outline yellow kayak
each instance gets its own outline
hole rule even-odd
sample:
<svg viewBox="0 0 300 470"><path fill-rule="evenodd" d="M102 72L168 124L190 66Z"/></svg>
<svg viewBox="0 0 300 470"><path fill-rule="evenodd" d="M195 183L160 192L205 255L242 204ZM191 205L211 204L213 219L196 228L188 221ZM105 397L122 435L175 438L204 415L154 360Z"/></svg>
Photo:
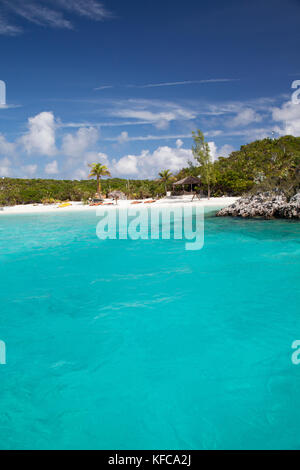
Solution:
<svg viewBox="0 0 300 470"><path fill-rule="evenodd" d="M65 203L60 205L59 204L58 208L62 208L67 207L72 205L69 203Z"/></svg>

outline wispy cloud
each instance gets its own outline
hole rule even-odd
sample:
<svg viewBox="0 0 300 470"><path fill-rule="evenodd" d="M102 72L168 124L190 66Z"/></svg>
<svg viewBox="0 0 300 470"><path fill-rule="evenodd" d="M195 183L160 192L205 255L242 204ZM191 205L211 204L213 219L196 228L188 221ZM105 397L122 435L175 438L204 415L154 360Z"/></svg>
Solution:
<svg viewBox="0 0 300 470"><path fill-rule="evenodd" d="M168 128L170 122L175 121L183 121L195 119L197 115L194 111L177 103L155 100L129 99L131 100L118 101L113 104L114 108L109 110L109 114L114 117L121 118L139 120L145 122L154 124L157 129L164 129Z"/></svg>
<svg viewBox="0 0 300 470"><path fill-rule="evenodd" d="M91 19L95 21L101 21L114 16L105 7L102 2L94 0L35 0L30 1L16 0L12 1L8 0L0 0L0 34L10 36L14 36L22 33L24 29L20 26L15 24L7 19L7 12L15 17L16 22L18 18L24 19L30 23L46 27L55 28L72 29L73 27L71 20L65 17L66 12Z"/></svg>
<svg viewBox="0 0 300 470"><path fill-rule="evenodd" d="M15 36L22 33L22 28L19 27L14 25L10 24L9 23L5 17L0 15L0 34L2 35L11 36Z"/></svg>
<svg viewBox="0 0 300 470"><path fill-rule="evenodd" d="M100 86L96 88L93 89L96 91L108 89L115 88L111 85L102 85L104 86Z"/></svg>
<svg viewBox="0 0 300 470"><path fill-rule="evenodd" d="M63 14L60 12L47 7L47 6L34 3L20 3L16 2L16 3L9 2L5 0L4 4L13 11L16 15L21 17L32 23L42 26L46 26L58 28L64 28L71 29L72 27L71 22L64 18Z"/></svg>
<svg viewBox="0 0 300 470"><path fill-rule="evenodd" d="M111 12L107 10L103 3L95 0L55 0L55 3L59 4L63 8L70 11L94 20L100 21L113 16Z"/></svg>
<svg viewBox="0 0 300 470"><path fill-rule="evenodd" d="M137 85L139 84L133 84L119 85L117 86L113 85L96 87L94 90L101 90L109 88L121 87L130 88L137 88L144 89L148 88L165 87L175 86L192 85L197 84L218 83L222 83L239 81L241 79L225 78L213 78L209 79L195 80L190 80L171 82L166 82L147 84Z"/></svg>
<svg viewBox="0 0 300 470"><path fill-rule="evenodd" d="M22 107L22 105L8 104L1 104L0 106L0 110L3 109L10 109Z"/></svg>
<svg viewBox="0 0 300 470"><path fill-rule="evenodd" d="M58 122L57 127L60 128L75 128L88 127L92 126L97 128L106 127L113 127L132 126L145 125L150 124L154 124L154 122L144 121L117 121L95 122L89 122L83 121L85 122Z"/></svg>
<svg viewBox="0 0 300 470"><path fill-rule="evenodd" d="M157 135L135 136L128 136L128 134L124 132L122 132L120 136L114 137L109 137L102 139L105 141L116 142L125 143L123 142L145 141L153 141L170 140L174 140L192 138L192 134L185 134L167 135L163 135L157 136Z"/></svg>
<svg viewBox="0 0 300 470"><path fill-rule="evenodd" d="M148 88L161 87L178 86L187 85L200 84L211 83L215 83L230 82L237 81L240 79L224 78L213 78L211 79L195 80L191 80L172 82L168 82L156 83L141 85L127 85L127 87L136 88Z"/></svg>

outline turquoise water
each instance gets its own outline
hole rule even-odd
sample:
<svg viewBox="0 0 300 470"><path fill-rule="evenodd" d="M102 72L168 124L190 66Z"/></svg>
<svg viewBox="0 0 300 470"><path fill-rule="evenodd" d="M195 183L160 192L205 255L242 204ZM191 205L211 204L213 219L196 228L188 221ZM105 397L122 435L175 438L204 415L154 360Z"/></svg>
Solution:
<svg viewBox="0 0 300 470"><path fill-rule="evenodd" d="M300 337L300 298L299 285L300 263L300 224L296 222L219 219L208 213L205 223L205 247L199 251L184 251L184 242L171 240L146 241L116 240L99 241L95 234L97 220L94 213L79 214L0 216L0 269L1 283L0 338L7 344L7 365L0 365L0 449L300 449L299 422L300 367L291 363L291 343Z"/></svg>

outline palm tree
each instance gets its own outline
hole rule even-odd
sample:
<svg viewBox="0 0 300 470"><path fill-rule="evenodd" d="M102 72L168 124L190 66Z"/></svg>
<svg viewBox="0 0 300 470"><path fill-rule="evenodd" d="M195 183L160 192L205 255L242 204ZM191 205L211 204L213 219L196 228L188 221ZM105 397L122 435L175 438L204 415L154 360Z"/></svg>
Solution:
<svg viewBox="0 0 300 470"><path fill-rule="evenodd" d="M173 180L173 176L170 170L164 170L159 173L160 179L164 184L165 190L166 194L167 192L167 184L171 181Z"/></svg>
<svg viewBox="0 0 300 470"><path fill-rule="evenodd" d="M97 178L97 192L100 196L101 190L101 177L104 176L111 176L110 172L106 166L99 163L93 163L88 165L91 169L90 173L88 177L90 178L95 177Z"/></svg>

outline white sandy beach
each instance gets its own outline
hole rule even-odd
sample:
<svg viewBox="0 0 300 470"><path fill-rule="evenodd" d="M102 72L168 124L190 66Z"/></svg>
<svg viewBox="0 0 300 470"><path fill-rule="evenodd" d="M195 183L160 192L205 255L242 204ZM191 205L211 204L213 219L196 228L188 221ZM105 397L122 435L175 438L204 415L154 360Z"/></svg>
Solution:
<svg viewBox="0 0 300 470"><path fill-rule="evenodd" d="M70 202L71 205L66 207L59 207L60 204L45 205L41 204L15 205L17 206L4 207L0 212L0 215L13 214L38 214L43 213L43 214L56 212L57 213L65 212L64 213L87 211L93 211L100 207L104 207L108 209L135 207L132 203L132 200L119 200L117 205L114 203L113 205L104 205L113 202L112 200L106 199L103 206L95 206L85 205L80 202ZM196 199L191 203L192 196L178 196L180 197L167 198L163 198L152 204L143 204L148 200L141 201L141 204L136 205L136 207L151 207L161 205L167 207L187 205L223 208L235 202L239 198L235 197L228 197L212 198L208 199L204 198L200 200Z"/></svg>

